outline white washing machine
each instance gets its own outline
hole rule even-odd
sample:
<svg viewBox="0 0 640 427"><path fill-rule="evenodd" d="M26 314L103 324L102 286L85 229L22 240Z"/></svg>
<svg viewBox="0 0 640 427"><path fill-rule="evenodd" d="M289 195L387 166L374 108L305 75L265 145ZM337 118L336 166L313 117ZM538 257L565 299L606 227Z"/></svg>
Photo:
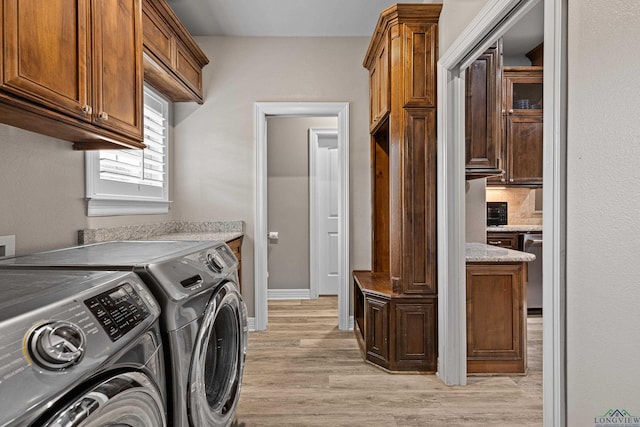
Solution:
<svg viewBox="0 0 640 427"><path fill-rule="evenodd" d="M247 313L237 283L237 260L226 244L212 241L114 241L39 253L0 261L0 268L47 268L133 271L145 282L159 303L162 311L160 322L166 351L169 412L170 425L177 427L213 427L230 425L239 399L247 344Z"/></svg>
<svg viewBox="0 0 640 427"><path fill-rule="evenodd" d="M0 426L75 427L120 426L141 427L163 427L167 425L166 416L163 353L158 321L160 312L159 306L141 280L132 272L26 271L0 271Z"/></svg>

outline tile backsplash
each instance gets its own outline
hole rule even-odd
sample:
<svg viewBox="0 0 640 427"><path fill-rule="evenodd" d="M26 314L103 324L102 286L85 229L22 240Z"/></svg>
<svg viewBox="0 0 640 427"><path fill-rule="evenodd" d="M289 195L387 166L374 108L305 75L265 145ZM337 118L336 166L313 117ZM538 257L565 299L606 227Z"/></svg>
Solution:
<svg viewBox="0 0 640 427"><path fill-rule="evenodd" d="M486 195L486 201L506 201L508 204L508 225L542 225L542 211L536 211L536 189L528 188L515 188L495 189L487 186ZM538 190L538 197L541 197L541 192Z"/></svg>

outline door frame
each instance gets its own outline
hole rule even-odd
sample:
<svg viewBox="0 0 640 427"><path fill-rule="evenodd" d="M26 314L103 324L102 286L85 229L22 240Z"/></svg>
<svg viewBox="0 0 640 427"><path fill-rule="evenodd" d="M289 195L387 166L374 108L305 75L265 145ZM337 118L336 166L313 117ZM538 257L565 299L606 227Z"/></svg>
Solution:
<svg viewBox="0 0 640 427"><path fill-rule="evenodd" d="M489 0L476 17L441 57L438 63L438 206L439 362L438 375L448 385L466 385L466 325L465 246L465 68L541 0ZM566 172L567 0L544 0L544 8L544 143L543 231L546 241L543 256L543 366L543 396L544 426L566 426L566 275Z"/></svg>
<svg viewBox="0 0 640 427"><path fill-rule="evenodd" d="M349 102L255 102L254 107L254 126L256 150L256 180L255 203L254 249L255 330L267 330L268 316L267 291L268 277L267 201L267 116L309 117L336 116L338 121L339 191L339 267L340 282L338 297L338 326L340 330L348 330L350 326L349 315L349 204Z"/></svg>
<svg viewBox="0 0 640 427"><path fill-rule="evenodd" d="M317 213L316 196L317 198L315 178L317 174L316 165L319 138L325 136L333 136L338 137L338 128L311 128L309 131L309 189L310 211L310 260L317 259L319 255L317 251L318 240L320 236L319 229L319 219ZM310 298L318 298L319 294L319 272L316 263L310 261Z"/></svg>

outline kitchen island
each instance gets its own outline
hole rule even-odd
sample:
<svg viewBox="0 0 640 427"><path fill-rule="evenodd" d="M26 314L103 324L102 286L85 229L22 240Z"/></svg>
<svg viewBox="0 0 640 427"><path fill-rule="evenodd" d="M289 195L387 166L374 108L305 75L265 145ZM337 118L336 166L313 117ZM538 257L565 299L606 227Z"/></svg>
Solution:
<svg viewBox="0 0 640 427"><path fill-rule="evenodd" d="M467 243L465 247L466 263L467 370L468 374L525 374L527 368L526 299L527 263L536 259L534 255L514 250L478 243Z"/></svg>

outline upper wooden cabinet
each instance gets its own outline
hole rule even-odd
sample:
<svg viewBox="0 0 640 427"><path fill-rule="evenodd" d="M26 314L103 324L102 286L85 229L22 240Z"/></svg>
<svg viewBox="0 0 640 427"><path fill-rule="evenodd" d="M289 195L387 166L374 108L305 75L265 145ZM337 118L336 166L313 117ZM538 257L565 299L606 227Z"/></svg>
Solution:
<svg viewBox="0 0 640 427"><path fill-rule="evenodd" d="M390 58L388 54L389 50L389 40L386 33L382 38L369 72L370 98L370 130L374 131L379 124L383 122L390 110Z"/></svg>
<svg viewBox="0 0 640 427"><path fill-rule="evenodd" d="M203 104L202 69L209 61L205 55L164 0L143 0L144 61L144 79L174 102L188 101L194 101Z"/></svg>
<svg viewBox="0 0 640 427"><path fill-rule="evenodd" d="M466 97L465 112L465 137L466 175L467 179L472 179L498 175L504 172L501 168L501 158L500 154L501 142L501 119L502 59L502 41L500 40L471 64L466 71L466 84L465 93Z"/></svg>
<svg viewBox="0 0 640 427"><path fill-rule="evenodd" d="M505 161L505 174L495 178L488 178L488 185L515 185L536 187L542 185L543 179L543 67L503 67L503 97L502 101L503 135L502 149L500 154Z"/></svg>
<svg viewBox="0 0 640 427"><path fill-rule="evenodd" d="M142 92L143 88L141 10L140 0L55 0L43 2L36 0L4 0L1 5L3 34L0 61L0 122L74 142L75 148L84 149L89 148L142 147Z"/></svg>

